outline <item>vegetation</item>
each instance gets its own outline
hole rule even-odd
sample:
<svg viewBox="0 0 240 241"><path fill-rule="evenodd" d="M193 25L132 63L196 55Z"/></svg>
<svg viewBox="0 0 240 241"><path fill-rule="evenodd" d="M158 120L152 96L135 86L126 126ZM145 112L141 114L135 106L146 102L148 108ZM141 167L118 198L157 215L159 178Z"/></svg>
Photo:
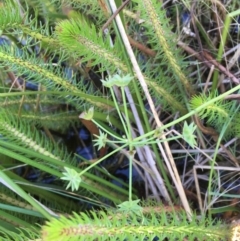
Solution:
<svg viewBox="0 0 240 241"><path fill-rule="evenodd" d="M231 222L232 215L238 211L239 181L238 139L240 135L239 96L239 52L236 47L239 40L240 9L238 1L234 0L223 3L217 0L201 1L175 1L135 0L122 2L121 0L69 1L48 0L34 1L5 0L0 3L0 78L0 149L1 215L0 220L1 240L109 240L239 240L238 226ZM124 180L117 170L125 168L129 174Z"/></svg>

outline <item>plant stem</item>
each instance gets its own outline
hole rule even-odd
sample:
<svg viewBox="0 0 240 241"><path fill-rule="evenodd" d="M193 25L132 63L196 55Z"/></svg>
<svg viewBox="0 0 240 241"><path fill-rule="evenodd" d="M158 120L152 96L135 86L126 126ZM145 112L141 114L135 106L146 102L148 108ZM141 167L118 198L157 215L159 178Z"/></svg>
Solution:
<svg viewBox="0 0 240 241"><path fill-rule="evenodd" d="M128 146L128 143L124 144L123 146L121 146L113 151L109 153L92 164L79 173L80 177L82 175L95 166L100 163L104 160L109 157L115 153L116 153L127 146Z"/></svg>

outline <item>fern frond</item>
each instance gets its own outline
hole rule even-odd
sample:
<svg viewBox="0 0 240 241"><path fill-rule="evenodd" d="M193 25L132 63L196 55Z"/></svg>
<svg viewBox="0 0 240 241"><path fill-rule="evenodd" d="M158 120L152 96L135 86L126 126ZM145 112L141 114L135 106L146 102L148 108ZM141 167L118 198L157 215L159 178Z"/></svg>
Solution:
<svg viewBox="0 0 240 241"><path fill-rule="evenodd" d="M59 42L67 51L75 53L78 56L82 56L83 60L86 61L92 60L91 65L100 65L102 71L107 69L110 73L114 73L118 70L128 75L131 71L120 56L119 58L119 53L116 46L116 51L104 41L102 35L97 33L95 26L88 27L86 23L80 21L80 20L75 19L73 20L66 20L59 23L56 28L56 32L57 38ZM184 107L178 102L180 101L175 100L174 96L169 94L166 90L149 78L145 77L147 84L156 92L166 99L169 104L170 104L180 111L184 112Z"/></svg>
<svg viewBox="0 0 240 241"><path fill-rule="evenodd" d="M52 98L48 98L48 96L37 98L29 98L26 96L19 101L19 98L14 98L10 96L4 100L1 100L0 107L7 110L13 116L17 119L17 118L21 117L21 119L26 121L29 123L34 124L40 127L44 127L43 126L52 130L61 130L61 132L73 124L77 125L79 122L79 111L68 111L63 109L61 105L62 104L61 100Z"/></svg>
<svg viewBox="0 0 240 241"><path fill-rule="evenodd" d="M214 104L209 105L198 113L199 117L203 119L205 118L207 119L207 123L211 124L220 123L224 124L231 116L229 112L231 108L231 103L229 102L220 101L216 102L212 103ZM201 95L196 95L191 99L190 104L191 109L195 109L208 101L213 98L211 95L207 96L204 94L199 94Z"/></svg>
<svg viewBox="0 0 240 241"><path fill-rule="evenodd" d="M230 102L222 100L221 100L208 105L207 107L201 110L198 114L200 118L205 120L207 124L208 124L214 127L219 133L222 131L224 125L226 129L225 133L225 137L229 137L233 135L235 136L239 136L240 132L240 127L239 116L236 112L237 110L234 102ZM191 100L190 101L190 108L193 110L206 103L213 98L215 98L211 95L202 94L194 96L193 96ZM228 123L228 124L227 128L225 125ZM217 93L215 93L215 96L217 96Z"/></svg>
<svg viewBox="0 0 240 241"><path fill-rule="evenodd" d="M8 1L5 1L4 5L5 6L0 9L0 15L3 16L0 20L0 27L4 34L7 33L13 35L17 35L15 36L19 38L22 35L27 35L32 38L25 38L25 46L31 45L32 39L37 39L37 40L49 45L53 48L56 49L57 45L57 41L50 37L49 26L37 26L37 20L32 18L27 15L26 15L24 20L22 17L20 11L20 6L16 6L16 4L10 0L6 0Z"/></svg>
<svg viewBox="0 0 240 241"><path fill-rule="evenodd" d="M53 65L49 60L48 64L26 53L21 53L21 56L19 56L19 49L13 49L8 46L1 46L0 49L1 67L7 66L12 69L12 71L16 72L18 76L26 76L25 79L36 83L40 83L44 84L46 88L57 91L63 90L63 89L69 93L68 98L69 100L78 110L81 105L80 109L84 109L83 103L87 102L104 109L108 109L110 105L114 106L114 104L107 100L103 98L92 96L81 91L82 84L79 82L79 86L72 84L75 82L73 78L72 83L71 83L65 73L58 69L59 70L54 69Z"/></svg>
<svg viewBox="0 0 240 241"><path fill-rule="evenodd" d="M73 56L77 57L81 56L83 57L82 61L87 61L91 60L91 65L100 65L102 71L107 69L109 71L113 73L118 69L125 73L129 73L129 68L124 63L122 59L119 55L120 52L115 43L115 48L112 48L103 38L101 34L97 33L96 29L92 24L91 28L83 19L73 19L71 20L65 20L61 22L57 25L56 30L57 39L47 37L49 33L44 30L39 31L39 27L37 30L33 29L29 29L28 25L18 25L14 26L21 29L26 34L37 40L45 42L49 44L57 46L60 44L65 50L65 55L60 57L62 61L66 56L66 52L68 53L67 55L73 57ZM180 111L184 113L184 108L180 105L178 100L174 100L174 97L167 92L165 87L160 87L157 83L156 85L152 79L146 78L146 80L152 88L153 91L158 93L157 97L161 96L168 101L166 102L171 104L171 106ZM11 11L9 14L9 18L11 18ZM32 40L30 38L29 42ZM82 104L79 103L78 106Z"/></svg>
<svg viewBox="0 0 240 241"><path fill-rule="evenodd" d="M31 127L25 122L21 121L17 121L11 117L10 113L5 113L1 110L0 125L0 133L10 141L12 141L21 145L22 146L29 148L42 155L61 161L69 159L67 152L64 148L60 148L53 144L45 138L42 136L40 136L40 134L37 130L33 130L33 127ZM52 154L57 152L57 155ZM34 137L35 139L32 138Z"/></svg>
<svg viewBox="0 0 240 241"><path fill-rule="evenodd" d="M6 0L3 5L0 9L0 16L1 16L0 20L0 24L1 30L4 30L6 28L12 28L20 25L22 22L23 21L21 16L20 11L18 7L14 6L15 5L12 0Z"/></svg>
<svg viewBox="0 0 240 241"><path fill-rule="evenodd" d="M193 94L192 86L190 84L184 73L182 71L178 62L179 60L180 59L173 55L175 55L176 47L176 40L171 32L168 32L169 28L169 25L165 25L166 18L166 16L164 20L162 17L165 13L161 12L157 13L156 9L161 9L161 6L158 4L154 5L154 1L146 0L143 1L146 11L148 12L154 31L156 35L156 40L159 40L159 44L161 44L165 57L163 60L165 60L170 64L175 76L179 79L185 88L188 93ZM174 46L175 43L175 48Z"/></svg>
<svg viewBox="0 0 240 241"><path fill-rule="evenodd" d="M44 126L46 128L57 131L61 131L62 132L71 126L77 126L79 123L79 113L75 111L76 112L68 112L60 111L62 112L43 114L38 114L34 112L29 112L25 114L21 113L21 119L26 120L30 123L36 124L36 125L40 127Z"/></svg>
<svg viewBox="0 0 240 241"><path fill-rule="evenodd" d="M112 73L116 72L117 68L124 72L128 72L127 65L123 64L123 60L119 58L115 51L103 38L101 32L98 33L94 25L90 26L85 22L78 19L72 19L70 20L64 20L57 24L55 33L60 44L68 51L82 57L85 62L92 60L92 65L101 64L102 66L102 70L108 70Z"/></svg>
<svg viewBox="0 0 240 241"><path fill-rule="evenodd" d="M26 34L31 37L55 46L59 44L65 49L69 56L73 57L73 56L77 57L82 56L84 62L91 60L91 64L101 66L101 70L107 70L113 73L117 70L119 70L127 74L132 70L125 64L119 53L121 53L117 47L116 43L113 49L104 39L102 35L96 31L95 25L89 26L83 18L79 19L65 20L56 25L56 37L49 37L49 32L48 32L42 28L33 28L33 24L28 24L31 19L27 16L24 24L18 22L14 25L16 29L21 29ZM162 96L170 106L184 113L185 111L179 100L175 100L176 92L177 91L171 92L176 81L170 81L169 77L167 81L164 81L164 74L160 75L161 71L157 71L162 83L168 83L168 87L171 86L170 89L165 87L165 85L161 86L150 78L146 76L146 81L149 82L149 86L152 86L152 92L155 93L156 97ZM8 11L8 19L12 19L12 23L17 22L13 18L11 11ZM13 4L9 1L7 5L9 9L14 8ZM99 9L99 2L93 5ZM31 25L31 29L27 27ZM66 56L61 58L65 58Z"/></svg>
<svg viewBox="0 0 240 241"><path fill-rule="evenodd" d="M52 106L57 105L61 102L59 100L55 99L45 98L41 98L39 101L35 98L30 98L26 97L22 100L21 104L24 105L28 106L28 105L32 106L36 106L38 104L42 106ZM5 101L0 102L0 107L3 108L8 108L16 107L16 109L21 106L20 105L19 99L14 98L10 97L9 97L4 100Z"/></svg>
<svg viewBox="0 0 240 241"><path fill-rule="evenodd" d="M194 240L195 238L199 240L220 240L228 235L226 228L218 223L213 225L213 221L204 219L198 220L196 216L193 217L191 222L188 222L186 216L183 212L175 213L164 212L164 206L161 213L150 212L139 217L133 213L123 214L109 211L109 212L100 211L100 212L83 213L77 214L75 212L71 218L61 217L58 219L53 219L42 228L42 237L43 241L68 240L68 241L83 240L107 240L111 237L111 240L142 240L147 239L152 240L156 237L163 241L166 237L169 241L178 240L182 240L186 238L189 240Z"/></svg>
<svg viewBox="0 0 240 241"><path fill-rule="evenodd" d="M40 239L37 239L40 237L39 232L36 228L36 230L32 230L26 227L27 228L21 228L16 230L16 232L11 231L4 227L4 225L2 225L0 226L0 230L1 240L4 241L13 241L11 240L18 241L40 241Z"/></svg>
<svg viewBox="0 0 240 241"><path fill-rule="evenodd" d="M141 16L145 21L141 25L145 28L144 32L144 36L150 41L146 41L156 53L156 56L151 60L147 66L146 75L149 71L149 73L154 76L155 81L160 85L165 87L168 91L170 95L179 97L178 101L185 104L181 96L188 94L192 95L194 92L192 85L187 76L186 65L183 60L184 60L184 56L177 47L177 35L170 30L172 29L168 19L167 19L165 10L163 10L159 1L155 1L146 0L142 1L134 0L137 4L136 11L141 11Z"/></svg>

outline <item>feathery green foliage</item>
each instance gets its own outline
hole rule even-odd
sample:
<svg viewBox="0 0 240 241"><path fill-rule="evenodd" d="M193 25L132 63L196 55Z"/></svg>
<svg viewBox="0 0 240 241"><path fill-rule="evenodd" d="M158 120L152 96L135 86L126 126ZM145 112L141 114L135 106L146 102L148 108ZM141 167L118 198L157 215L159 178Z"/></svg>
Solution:
<svg viewBox="0 0 240 241"><path fill-rule="evenodd" d="M224 125L229 121L229 125L225 134L226 137L235 136L239 136L240 132L240 130L239 113L237 113L238 107L236 110L236 103L222 100L220 100L208 105L207 107L202 109L198 114L201 119L205 119L207 124L211 126L215 126L213 127L220 133ZM204 94L200 94L202 95L197 95L192 98L190 102L190 106L193 110L199 107L210 100L214 98L213 96ZM215 97L217 96L215 93Z"/></svg>
<svg viewBox="0 0 240 241"><path fill-rule="evenodd" d="M166 126L171 127L194 114L197 114L220 133L225 123L230 123L226 132L227 137L240 135L239 115L236 111L237 104L230 101L211 101L221 96L194 95L198 90L189 76L184 54L177 46L179 36L175 33L164 8L160 1L150 0L132 0L128 5L133 14L138 13L143 20L139 27L138 17L124 16L124 28L129 36L136 34L131 28L143 28L143 41L141 45L155 53L149 56L134 48L138 62L134 64L128 48L124 46L124 37L116 18L107 27L108 32L101 29L112 13L110 1L86 1L32 0L21 1L7 0L0 3L0 96L0 181L2 187L0 191L0 230L3 240L103 240L152 240L156 237L169 240L223 240L231 235L228 227L204 216L200 218L184 211L168 212L164 211L164 206L158 213L156 204L152 205L148 213L139 203L139 199L132 184L132 172L133 164L138 169L151 195L158 199L163 197L168 203L176 203L178 198L175 190L187 200L185 193L179 193L182 184L168 144L170 140L177 142L180 137L193 149L198 145L194 132L197 127L194 123L179 125L176 129L182 129L182 134L172 131L166 133ZM66 130L71 128L77 133L78 126L84 126L90 131L93 156L89 162L84 162L83 158L71 145L84 144L78 137L75 143L66 144ZM111 156L116 159L121 152L127 158L130 176L128 185L112 175L106 159ZM154 108L146 94L149 90L154 104L159 104L161 111L160 118L180 115L179 119L163 125L159 120L159 113L154 113ZM122 164L120 159L116 162L110 159L110 166ZM152 118L157 122L157 128L149 123ZM29 90L28 84L34 85L34 90ZM33 182L28 176L38 176ZM116 0L118 6L122 4L121 0ZM120 185L115 185L113 179Z"/></svg>
<svg viewBox="0 0 240 241"><path fill-rule="evenodd" d="M191 222L188 222L186 215L184 212L173 213L164 211L164 207L162 207L162 211L158 212L152 207L150 207L148 212L143 213L143 215L139 217L130 212L126 214L119 212L115 212L111 211L107 212L102 211L98 212L82 213L78 214L74 213L70 218L62 217L58 219L54 219L46 223L42 230L42 236L43 240L67 240L71 241L80 240L96 240L94 239L105 240L111 237L111 240L142 240L147 239L152 240L157 237L162 241L166 238L170 241L178 239L179 240L186 238L189 240L193 240L196 238L200 240L208 239L209 240L221 240L231 235L226 229L222 228L219 222L214 225L213 221L205 219L198 220L196 216L193 217Z"/></svg>

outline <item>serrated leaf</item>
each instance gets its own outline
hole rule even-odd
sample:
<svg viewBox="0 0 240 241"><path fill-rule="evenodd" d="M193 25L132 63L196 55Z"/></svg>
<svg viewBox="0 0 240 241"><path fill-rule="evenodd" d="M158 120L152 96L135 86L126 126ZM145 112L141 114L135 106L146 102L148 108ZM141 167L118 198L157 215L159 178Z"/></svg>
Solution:
<svg viewBox="0 0 240 241"><path fill-rule="evenodd" d="M76 172L76 170L69 168L65 167L66 172L63 172L63 174L64 176L60 178L63 180L69 181L69 182L66 188L67 189L71 187L71 191L78 190L79 187L81 182L81 177L80 177L78 172Z"/></svg>
<svg viewBox="0 0 240 241"><path fill-rule="evenodd" d="M194 131L195 131L197 126L193 123L192 123L188 125L186 121L184 122L183 133L183 138L193 149L197 144L197 143L195 139L197 137L194 135Z"/></svg>
<svg viewBox="0 0 240 241"><path fill-rule="evenodd" d="M111 77L111 75L108 79L107 78L105 82L105 80L101 80L101 81L105 87L110 88L114 86L115 84L115 86L124 87L128 85L133 78L133 77L129 76L131 75L126 75L122 77L119 75L117 74L115 75Z"/></svg>
<svg viewBox="0 0 240 241"><path fill-rule="evenodd" d="M93 145L98 147L98 151L99 150L104 147L105 147L107 140L107 134L103 133L100 129L100 133L99 136L95 135L96 136L96 140L93 141L96 143Z"/></svg>
<svg viewBox="0 0 240 241"><path fill-rule="evenodd" d="M132 212L135 214L140 215L142 214L142 208L138 203L141 201L138 199L136 200L130 201L126 201L116 206L118 206L119 207L118 211L125 212L129 213Z"/></svg>

